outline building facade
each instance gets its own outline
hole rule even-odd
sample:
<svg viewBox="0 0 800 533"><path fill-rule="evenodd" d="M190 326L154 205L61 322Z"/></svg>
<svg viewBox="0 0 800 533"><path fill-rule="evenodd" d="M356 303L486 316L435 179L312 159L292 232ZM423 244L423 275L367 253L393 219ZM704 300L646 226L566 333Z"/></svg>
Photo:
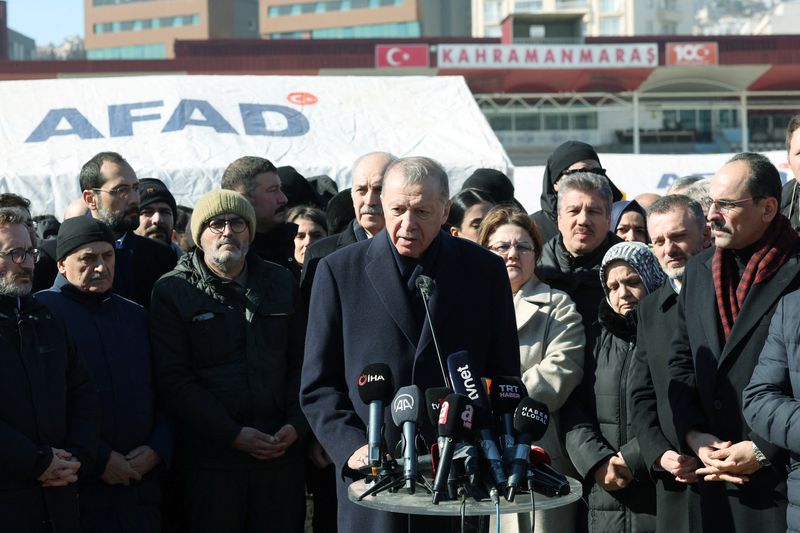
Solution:
<svg viewBox="0 0 800 533"><path fill-rule="evenodd" d="M583 23L583 37L691 34L693 25L694 15L692 0L472 0L472 33L474 37L501 37L501 23L507 16L516 14L567 15L581 15Z"/></svg>
<svg viewBox="0 0 800 533"><path fill-rule="evenodd" d="M170 0L84 0L85 26L85 46L88 59L168 59L174 57L174 42L178 39L202 39L253 38L258 37L258 0L182 0L178 2Z"/></svg>

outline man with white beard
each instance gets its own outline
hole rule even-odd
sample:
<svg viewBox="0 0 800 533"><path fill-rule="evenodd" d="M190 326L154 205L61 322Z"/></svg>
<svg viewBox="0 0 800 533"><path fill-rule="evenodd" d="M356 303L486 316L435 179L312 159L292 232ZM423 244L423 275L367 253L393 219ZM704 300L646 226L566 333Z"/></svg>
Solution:
<svg viewBox="0 0 800 533"><path fill-rule="evenodd" d="M302 531L305 510L302 438L308 427L299 405L299 385L305 329L304 315L292 273L282 266L262 260L250 247L256 231L256 214L248 199L231 190L212 190L196 202L190 228L198 249L182 257L175 269L155 283L149 322L159 384L167 407L178 421L179 465L185 489L190 532Z"/></svg>

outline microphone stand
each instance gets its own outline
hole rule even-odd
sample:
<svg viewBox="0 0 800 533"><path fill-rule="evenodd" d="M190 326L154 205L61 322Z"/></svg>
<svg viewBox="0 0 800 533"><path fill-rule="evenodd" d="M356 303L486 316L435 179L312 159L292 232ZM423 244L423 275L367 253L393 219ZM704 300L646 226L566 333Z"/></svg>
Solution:
<svg viewBox="0 0 800 533"><path fill-rule="evenodd" d="M437 338L435 332L434 326L432 322L429 306L430 291L435 287L435 283L433 279L427 276L420 275L415 282L417 287L420 291L425 311L426 319L430 329L438 360L445 386L452 390L452 386L449 380L448 373L446 372Z"/></svg>

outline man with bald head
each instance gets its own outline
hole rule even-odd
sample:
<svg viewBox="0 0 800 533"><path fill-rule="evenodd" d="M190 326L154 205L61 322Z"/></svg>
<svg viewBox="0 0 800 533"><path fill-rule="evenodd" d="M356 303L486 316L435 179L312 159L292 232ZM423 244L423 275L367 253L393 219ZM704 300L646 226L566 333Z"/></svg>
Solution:
<svg viewBox="0 0 800 533"><path fill-rule="evenodd" d="M757 531L764 533L786 531L786 480L788 463L786 453L753 433L742 413L742 394L752 375L768 333L771 318L782 295L800 288L800 240L785 216L780 213L781 180L777 169L765 156L753 153L741 153L730 159L712 178L709 195L705 202L716 247L699 253L686 263L678 303L677 327L669 351L669 399L673 410L677 437L681 446L695 454L704 464L697 470L704 532Z"/></svg>
<svg viewBox="0 0 800 533"><path fill-rule="evenodd" d="M386 229L373 238L354 243L319 261L312 293L301 389L301 403L313 430L336 466L339 531L379 531L388 533L412 531L450 531L448 520L369 510L351 503L347 497L347 485L361 477L359 470L368 464L366 430L369 407L360 400L356 379L368 364L383 363L390 367L396 387L414 384L423 390L444 385L440 363L416 282L421 275L429 276L437 284L430 299L430 309L442 357L460 350L469 350L475 374L489 378L500 375L519 375L519 351L510 286L502 261L492 253L441 230L450 209L448 176L440 165L427 157L411 157L394 160L385 171L381 200ZM387 410L385 417L385 436L389 451L394 449L400 435ZM420 430L429 442L435 442L433 428L425 423Z"/></svg>

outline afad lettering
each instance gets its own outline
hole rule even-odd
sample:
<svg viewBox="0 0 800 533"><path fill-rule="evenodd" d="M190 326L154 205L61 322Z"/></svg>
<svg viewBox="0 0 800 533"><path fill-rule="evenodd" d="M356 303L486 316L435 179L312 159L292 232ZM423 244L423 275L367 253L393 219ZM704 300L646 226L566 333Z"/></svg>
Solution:
<svg viewBox="0 0 800 533"><path fill-rule="evenodd" d="M239 108L245 136L295 137L305 135L311 129L308 119L299 111L288 106L269 104L240 103ZM78 108L50 109L45 116L25 141L27 143L44 142L53 137L76 135L82 140L105 138L102 134ZM219 133L239 135L237 131L226 118L207 101L203 100L181 99L160 131L164 134L183 130L189 126L210 128ZM119 137L134 136L134 122L158 121L162 119L161 113L135 114L133 111L163 107L163 101L150 101L113 105L108 106L109 137ZM272 129L267 123L266 115L281 115L287 124L281 129Z"/></svg>
<svg viewBox="0 0 800 533"><path fill-rule="evenodd" d="M464 385L467 390L467 395L470 399L474 400L478 400L478 394L474 379L473 379L469 370L469 366L465 365L456 369L459 373L463 381Z"/></svg>
<svg viewBox="0 0 800 533"><path fill-rule="evenodd" d="M378 374L379 375L374 375L362 374L359 378L358 382L359 386L363 386L367 383L379 381L385 381L385 376Z"/></svg>

